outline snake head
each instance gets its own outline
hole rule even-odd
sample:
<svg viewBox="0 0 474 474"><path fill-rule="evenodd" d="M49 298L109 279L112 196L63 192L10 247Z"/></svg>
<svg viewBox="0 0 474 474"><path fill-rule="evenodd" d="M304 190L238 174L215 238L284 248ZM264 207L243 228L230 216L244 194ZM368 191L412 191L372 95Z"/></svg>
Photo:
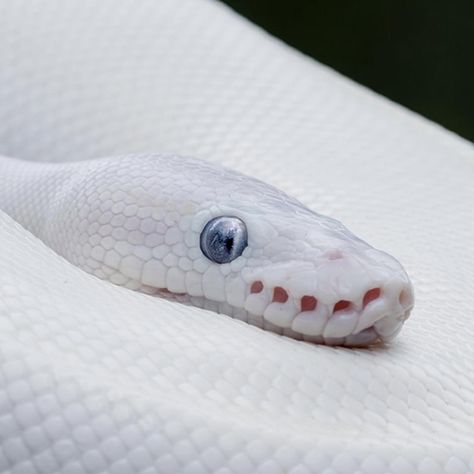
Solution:
<svg viewBox="0 0 474 474"><path fill-rule="evenodd" d="M233 261L226 263L209 262L204 274L203 289L205 298L229 304L227 312L262 327L294 337L321 343L361 346L392 339L399 331L414 305L413 288L406 273L398 261L386 253L375 249L354 235L337 220L317 214L278 190L260 182L254 180L246 182L246 189L227 183L227 197L222 196L217 207L214 203L208 211L196 216L195 228L203 233L209 223L223 218L245 223L247 245ZM232 308L243 308L245 312L232 310Z"/></svg>
<svg viewBox="0 0 474 474"><path fill-rule="evenodd" d="M413 307L413 289L405 270L393 257L372 247L354 235L336 220L316 213L277 189L253 178L198 160L162 155L148 155L96 161L84 176L74 196L75 206L83 219L76 219L86 246L75 245L75 254L67 257L98 276L133 289L170 298L232 316L258 326L293 337L321 343L362 346L391 339L397 334ZM88 214L79 210L89 208Z"/></svg>

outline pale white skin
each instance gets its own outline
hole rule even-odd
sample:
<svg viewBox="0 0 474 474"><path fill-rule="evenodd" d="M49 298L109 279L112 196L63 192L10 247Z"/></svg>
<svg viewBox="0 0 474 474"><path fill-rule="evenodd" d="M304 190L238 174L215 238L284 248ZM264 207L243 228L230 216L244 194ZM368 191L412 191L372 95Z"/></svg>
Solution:
<svg viewBox="0 0 474 474"><path fill-rule="evenodd" d="M362 346L391 339L397 334L413 307L413 289L406 272L394 258L370 246L355 236L336 220L317 214L277 189L247 176L199 160L169 155L150 154L127 156L64 164L38 164L6 158L0 158L3 185L0 191L0 207L70 262L98 277L134 290L165 297L229 315L260 327L292 337L320 343ZM218 216L236 216L246 224L249 243L241 255L230 263L218 264L206 257L200 247L200 235L207 222Z"/></svg>

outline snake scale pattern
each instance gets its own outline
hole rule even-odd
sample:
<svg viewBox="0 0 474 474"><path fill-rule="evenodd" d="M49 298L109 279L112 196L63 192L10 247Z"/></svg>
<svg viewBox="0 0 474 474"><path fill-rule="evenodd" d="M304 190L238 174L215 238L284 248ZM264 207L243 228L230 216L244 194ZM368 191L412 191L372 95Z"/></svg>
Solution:
<svg viewBox="0 0 474 474"><path fill-rule="evenodd" d="M395 259L371 247L354 236L337 221L312 212L295 200L274 188L243 175L193 159L154 154L87 161L70 164L40 164L3 158L0 164L4 184L0 193L0 207L69 261L102 279L153 295L170 297L203 308L226 314L285 335L314 342L362 346L391 339L398 333L413 307L413 290L405 272ZM228 240L223 218L235 226L235 222L241 223L245 230L233 231ZM211 241L209 249L203 254L202 239ZM205 225L216 220L217 229L211 230Z"/></svg>
<svg viewBox="0 0 474 474"><path fill-rule="evenodd" d="M280 43L217 2L205 0L115 1L0 1L0 174L0 244L0 472L11 473L398 473L474 473L474 320L473 191L474 155L473 145L366 90ZM398 261L363 243L367 241L399 257L416 287L417 303L402 332L392 342L363 349L339 347L392 338L412 305L412 288ZM214 230L231 232L236 244L215 255ZM357 238L337 221L321 215L336 216L365 241ZM308 324L323 313L324 330ZM221 262L213 264L202 253Z"/></svg>

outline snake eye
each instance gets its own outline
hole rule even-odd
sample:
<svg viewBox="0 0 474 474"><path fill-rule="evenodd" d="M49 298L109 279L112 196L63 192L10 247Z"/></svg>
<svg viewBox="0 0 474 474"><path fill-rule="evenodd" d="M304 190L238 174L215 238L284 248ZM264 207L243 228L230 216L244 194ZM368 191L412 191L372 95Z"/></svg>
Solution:
<svg viewBox="0 0 474 474"><path fill-rule="evenodd" d="M247 231L245 223L237 217L227 216L221 216L210 220L205 226L200 236L200 247L205 256L212 261L220 264L224 263L228 263L239 257L247 246Z"/></svg>

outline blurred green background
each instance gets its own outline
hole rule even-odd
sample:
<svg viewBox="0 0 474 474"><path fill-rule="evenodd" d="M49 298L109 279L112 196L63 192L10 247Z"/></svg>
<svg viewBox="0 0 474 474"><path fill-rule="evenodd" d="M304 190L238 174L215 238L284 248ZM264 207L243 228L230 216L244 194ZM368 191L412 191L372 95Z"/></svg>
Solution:
<svg viewBox="0 0 474 474"><path fill-rule="evenodd" d="M296 0L222 0L229 6L287 43L368 87L474 141L474 0L425 0L386 0L348 1Z"/></svg>

